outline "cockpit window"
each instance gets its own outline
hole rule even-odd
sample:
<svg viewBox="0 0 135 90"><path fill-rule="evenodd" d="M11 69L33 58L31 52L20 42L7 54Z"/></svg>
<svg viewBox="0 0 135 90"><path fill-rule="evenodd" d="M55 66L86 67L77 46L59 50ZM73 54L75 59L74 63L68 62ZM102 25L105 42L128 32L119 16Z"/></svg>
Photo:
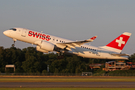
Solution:
<svg viewBox="0 0 135 90"><path fill-rule="evenodd" d="M9 29L15 31L17 30L14 28Z"/></svg>

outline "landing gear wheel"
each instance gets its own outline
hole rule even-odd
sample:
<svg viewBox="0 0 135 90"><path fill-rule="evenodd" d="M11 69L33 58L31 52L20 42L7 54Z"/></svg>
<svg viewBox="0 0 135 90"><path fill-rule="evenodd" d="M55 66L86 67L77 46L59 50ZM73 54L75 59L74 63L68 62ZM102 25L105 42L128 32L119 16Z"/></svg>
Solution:
<svg viewBox="0 0 135 90"><path fill-rule="evenodd" d="M58 56L57 59L63 59L64 57L63 52L58 52Z"/></svg>
<svg viewBox="0 0 135 90"><path fill-rule="evenodd" d="M16 44L12 44L12 47L16 46L14 45Z"/></svg>
<svg viewBox="0 0 135 90"><path fill-rule="evenodd" d="M13 45L12 43L12 47L16 46L15 45L15 40Z"/></svg>
<svg viewBox="0 0 135 90"><path fill-rule="evenodd" d="M63 59L64 57L64 55L61 55L56 58L58 59Z"/></svg>

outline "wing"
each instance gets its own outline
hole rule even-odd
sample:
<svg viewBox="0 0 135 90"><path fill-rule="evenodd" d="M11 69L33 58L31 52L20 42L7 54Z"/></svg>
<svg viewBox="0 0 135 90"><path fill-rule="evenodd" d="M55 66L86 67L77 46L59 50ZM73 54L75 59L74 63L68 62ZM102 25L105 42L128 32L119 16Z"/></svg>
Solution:
<svg viewBox="0 0 135 90"><path fill-rule="evenodd" d="M57 43L56 46L63 49L71 50L71 48L74 48L75 50L75 47L79 47L81 45L85 43L91 42L95 40L97 36L95 36L91 38L86 40L73 42L61 43Z"/></svg>

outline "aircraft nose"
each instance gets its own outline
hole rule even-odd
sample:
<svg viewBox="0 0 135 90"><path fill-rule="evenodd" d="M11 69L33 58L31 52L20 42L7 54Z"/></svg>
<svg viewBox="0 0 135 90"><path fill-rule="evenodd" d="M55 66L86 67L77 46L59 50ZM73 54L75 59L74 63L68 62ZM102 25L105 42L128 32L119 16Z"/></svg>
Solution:
<svg viewBox="0 0 135 90"><path fill-rule="evenodd" d="M3 34L7 36L9 35L9 31L4 31Z"/></svg>

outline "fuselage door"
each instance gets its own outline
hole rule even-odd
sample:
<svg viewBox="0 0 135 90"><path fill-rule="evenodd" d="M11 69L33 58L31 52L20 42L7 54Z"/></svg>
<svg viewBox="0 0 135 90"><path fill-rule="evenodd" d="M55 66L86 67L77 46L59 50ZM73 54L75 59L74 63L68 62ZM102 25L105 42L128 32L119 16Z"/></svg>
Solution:
<svg viewBox="0 0 135 90"><path fill-rule="evenodd" d="M27 30L22 30L22 32L21 36L26 37Z"/></svg>

